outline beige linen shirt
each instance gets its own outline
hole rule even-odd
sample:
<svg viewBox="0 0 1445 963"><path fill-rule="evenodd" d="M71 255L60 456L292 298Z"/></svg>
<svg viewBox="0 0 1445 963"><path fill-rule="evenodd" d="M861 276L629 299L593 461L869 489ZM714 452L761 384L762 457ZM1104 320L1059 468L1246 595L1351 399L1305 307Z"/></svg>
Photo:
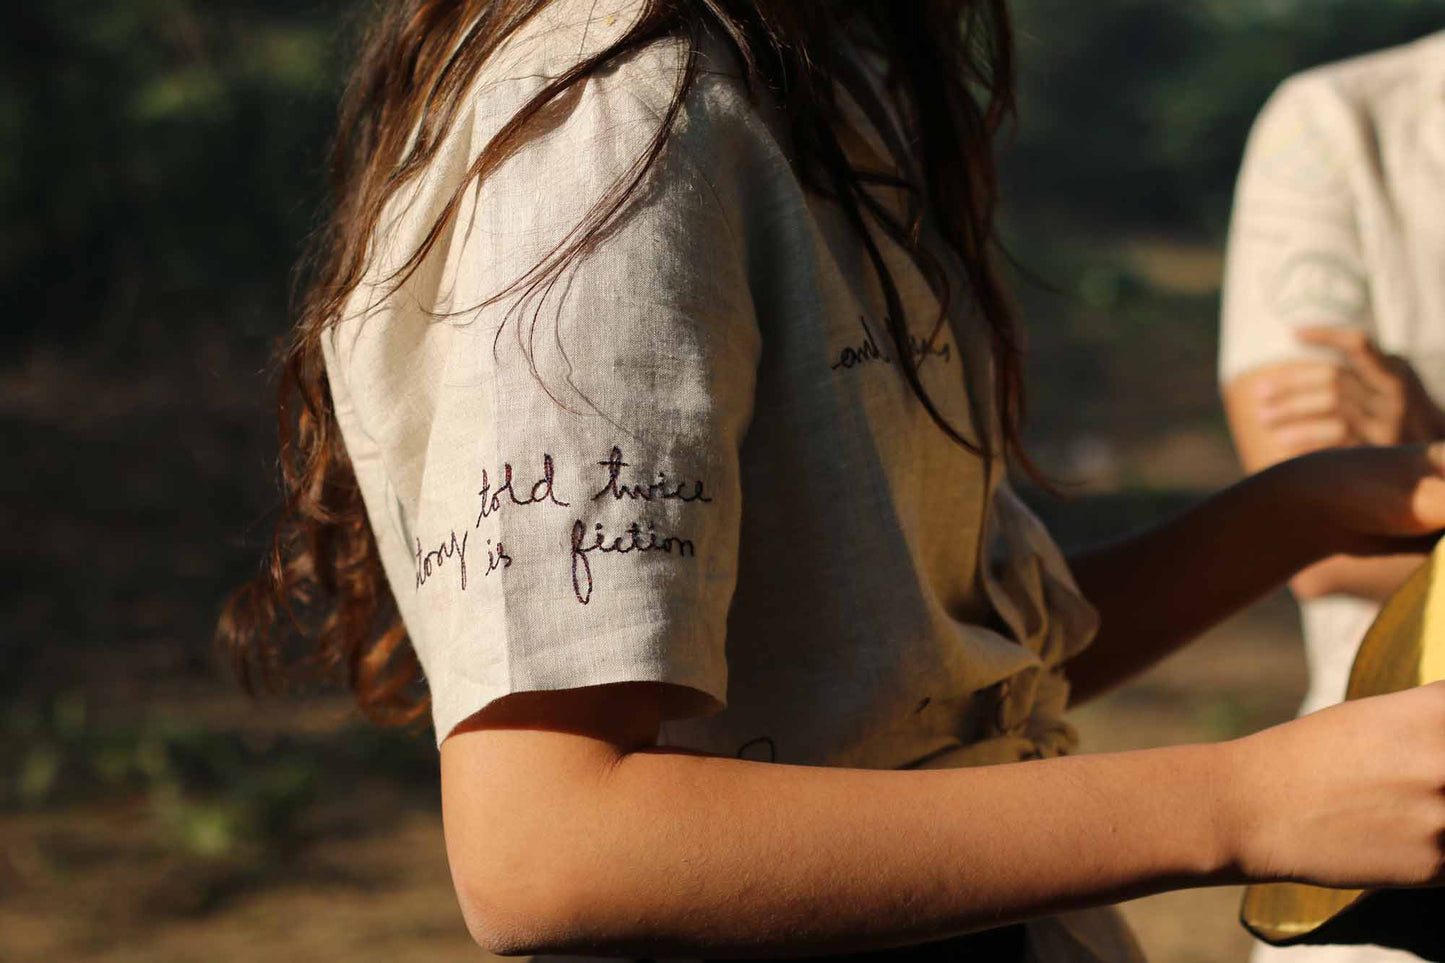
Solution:
<svg viewBox="0 0 1445 963"><path fill-rule="evenodd" d="M1329 324L1365 329L1387 351L1407 358L1438 405L1445 400L1445 32L1413 43L1315 69L1286 80L1263 109L1251 133L1236 191L1224 286L1220 378L1224 382L1269 363L1320 356L1292 339L1295 326ZM1378 607L1372 602L1341 595L1306 602L1301 607L1310 683L1301 713L1342 701L1357 648ZM1375 948L1328 947L1282 950L1260 945L1255 963L1304 959L1320 963L1371 963L1416 959L1412 955Z"/></svg>
<svg viewBox="0 0 1445 963"><path fill-rule="evenodd" d="M1089 642L1096 624L1053 541L1006 483L992 398L988 336L954 267L955 308L936 332L937 301L908 256L875 230L907 308L921 380L943 415L966 436L995 450L987 460L946 438L908 388L884 323L884 299L861 242L837 206L803 189L770 109L749 97L721 44L703 49L703 72L655 169L594 250L548 283L495 296L549 255L640 156L659 124L681 67L681 43L659 40L589 77L548 111L545 125L466 198L419 271L395 292L381 281L414 250L482 147L546 81L619 36L635 7L561 0L491 59L434 163L394 202L376 241L377 264L325 346L335 408L395 596L431 689L437 743L459 722L505 694L635 680L673 683L696 697L662 728L663 744L740 757L797 764L890 768L1000 763L1056 755L1074 747L1061 664ZM1113 914L1098 910L1031 925L1037 960L1135 960L1138 950ZM882 152L880 133L860 120L847 145L857 159Z"/></svg>

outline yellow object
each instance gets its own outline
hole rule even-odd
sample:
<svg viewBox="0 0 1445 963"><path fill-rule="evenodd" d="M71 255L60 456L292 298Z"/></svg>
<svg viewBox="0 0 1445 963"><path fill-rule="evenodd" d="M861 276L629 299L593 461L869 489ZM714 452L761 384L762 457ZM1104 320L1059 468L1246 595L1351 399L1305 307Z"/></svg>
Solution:
<svg viewBox="0 0 1445 963"><path fill-rule="evenodd" d="M1394 692L1445 678L1445 540L1440 541L1426 562L1389 598L1366 633L1352 667L1346 698L1351 700ZM1308 936L1362 901L1371 891L1335 889L1292 883L1250 885L1241 906L1241 920L1247 929L1267 942L1279 944L1305 941Z"/></svg>
<svg viewBox="0 0 1445 963"><path fill-rule="evenodd" d="M1426 684L1445 679L1445 577L1439 578L1428 578L1427 597L1424 606L1423 628L1419 645L1419 663L1418 684Z"/></svg>

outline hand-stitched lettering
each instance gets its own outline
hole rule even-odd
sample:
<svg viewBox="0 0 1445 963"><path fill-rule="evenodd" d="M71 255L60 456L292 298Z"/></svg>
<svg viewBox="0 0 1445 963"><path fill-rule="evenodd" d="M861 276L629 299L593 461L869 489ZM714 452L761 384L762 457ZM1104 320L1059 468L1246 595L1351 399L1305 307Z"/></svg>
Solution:
<svg viewBox="0 0 1445 963"><path fill-rule="evenodd" d="M464 591L467 583L466 560L466 546L469 532L464 532L459 543L454 530L450 534L450 540L442 542L438 548L424 553L420 538L416 539L416 569L415 576L417 589L424 585L435 569L443 567L448 559L456 558L460 566L460 583Z"/></svg>
<svg viewBox="0 0 1445 963"><path fill-rule="evenodd" d="M484 577L501 568L509 568L513 561L511 557L506 551L502 542L498 540L493 547L492 541L488 538L488 568L484 575Z"/></svg>
<svg viewBox="0 0 1445 963"><path fill-rule="evenodd" d="M697 556L695 543L686 537L658 533L651 522L634 521L619 534L610 535L599 521L590 533L581 518L573 523L571 545L571 574L575 596L582 605L590 603L593 587L590 553L623 554L660 551L680 558ZM613 446L606 460L597 463L607 469L607 483L591 497L595 501L610 495L612 501L647 501L711 502L703 480L685 481L670 479L665 471L656 472L657 481L627 483L622 478L622 470L630 467L619 446ZM542 454L541 476L520 494L511 463L503 463L500 484L495 485L484 468L478 493L482 502L472 530L508 504L520 507L544 503L567 508L570 503L559 498L556 489L556 467L551 454ZM415 543L415 585L419 590L440 569L454 560L461 590L467 590L469 576L467 560L469 529L459 536L454 529L434 548L428 549L418 537ZM487 539L487 566L483 577L511 566L513 559L500 540Z"/></svg>
<svg viewBox="0 0 1445 963"><path fill-rule="evenodd" d="M838 360L829 367L835 370L839 368L850 369L857 365L872 361L880 361L886 364L892 364L892 358L881 349L864 317L860 315L859 322L864 332L864 338L858 347L848 346L841 351Z"/></svg>
<svg viewBox="0 0 1445 963"><path fill-rule="evenodd" d="M863 339L856 347L851 345L842 349L837 360L829 367L834 370L849 369L870 362L893 364L894 360L880 345L869 326L865 317L859 315L859 321L864 333ZM941 326L930 339L910 334L910 350L915 361L919 366L930 357L939 357L945 364L951 360L952 345L938 336L943 332Z"/></svg>
<svg viewBox="0 0 1445 963"><path fill-rule="evenodd" d="M513 469L509 462L503 465L503 482L493 492L487 471L482 469L482 486L478 493L483 501L474 528L480 526L481 521L497 511L504 505L503 496L513 505L524 506L541 502L547 502L566 508L570 503L558 499L554 490L554 464L551 454L543 454L542 477L531 486L529 497L519 498L513 480Z"/></svg>
<svg viewBox="0 0 1445 963"><path fill-rule="evenodd" d="M773 763L777 761L777 749L774 740L767 736L760 736L746 742L736 751L736 757L740 759Z"/></svg>
<svg viewBox="0 0 1445 963"><path fill-rule="evenodd" d="M666 473L662 471L657 472L658 481L646 485L618 483L621 470L631 466L623 460L623 455L619 447L613 446L607 460L597 463L608 470L608 483L591 497L594 501L610 494L614 500L628 499L649 501L658 500L676 500L686 502L711 502L712 498L704 496L704 482L700 479L691 484L691 493L687 494L688 482L669 482Z"/></svg>
<svg viewBox="0 0 1445 963"><path fill-rule="evenodd" d="M660 551L684 557L695 557L696 551L693 541L682 537L658 534L649 522L645 534L641 524L635 521L620 535L610 538L602 523L596 523L590 537L586 525L580 518L573 523L571 538L571 574L575 597L583 605L589 604L595 586L588 554L596 552L607 554L622 554Z"/></svg>
<svg viewBox="0 0 1445 963"><path fill-rule="evenodd" d="M448 560L456 559L459 567L459 581L461 590L465 591L468 584L466 556L469 533L465 530L459 540L453 529L448 540L443 542L434 550L424 551L420 538L416 540L415 573L416 585L418 589L425 584L435 571L445 566ZM500 541L494 543L487 539L487 567L484 577L501 568L509 567L513 562Z"/></svg>
<svg viewBox="0 0 1445 963"><path fill-rule="evenodd" d="M937 334L931 339L924 338L914 335L910 335L914 357L918 364L922 364L928 357L933 356L939 357L946 365L951 359L951 350L952 346L949 342L939 340Z"/></svg>

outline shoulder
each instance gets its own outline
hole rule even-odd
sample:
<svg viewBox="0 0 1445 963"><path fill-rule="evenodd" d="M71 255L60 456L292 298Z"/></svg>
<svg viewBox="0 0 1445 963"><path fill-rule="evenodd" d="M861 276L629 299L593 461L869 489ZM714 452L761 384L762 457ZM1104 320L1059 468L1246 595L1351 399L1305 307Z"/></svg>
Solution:
<svg viewBox="0 0 1445 963"><path fill-rule="evenodd" d="M670 120L673 140L705 163L740 150L761 138L772 139L765 105L744 84L741 65L733 49L719 38L705 35L701 43L661 30L606 59L567 87L526 135L528 142L566 146L577 138L637 149L650 142L664 120ZM498 49L481 68L468 96L469 140L474 150L481 150L519 111L577 68L621 45L646 13L642 0L552 0ZM693 76L687 95L673 108L680 82L691 69Z"/></svg>
<svg viewBox="0 0 1445 963"><path fill-rule="evenodd" d="M614 293L624 284L673 291L705 274L721 281L729 270L743 270L742 229L792 175L780 154L765 107L753 100L729 46L708 36L698 45L662 29L636 43L627 42L644 5L638 0L552 0L487 56L464 95L437 150L417 176L395 192L377 226L367 274L344 313L358 332L364 319L385 313L388 333L377 332L376 365L395 369L395 358L422 351L441 333L431 322L443 315L455 327L469 325L485 310L503 317L532 291L551 290L559 265L569 265L568 284L556 287L577 302L589 281ZM401 286L390 283L416 251L426 254ZM694 83L680 99L679 84L691 68ZM486 156L514 128L502 149ZM569 258L574 243L584 254Z"/></svg>
<svg viewBox="0 0 1445 963"><path fill-rule="evenodd" d="M628 42L644 9L640 0L552 0L489 54L464 92L439 146L420 173L392 195L377 229L368 280L387 278L429 239L436 239L429 260L450 274L463 273L462 287L504 287L544 261L621 193L629 198L628 212L722 229L733 234L775 195L791 189L792 176L766 102L747 88L735 53L717 37L704 36L698 45L668 30L644 30L638 43ZM684 98L678 98L679 84L690 70L694 79ZM428 306L445 309L428 290L417 294ZM607 239L614 253L627 245L611 230ZM647 224L635 218L632 241L639 242ZM700 244L709 234L702 228L682 240ZM362 311L376 304L368 284ZM582 72L576 70L600 57L605 59ZM664 132L662 149L648 161Z"/></svg>
<svg viewBox="0 0 1445 963"><path fill-rule="evenodd" d="M579 225L620 187L647 184L647 190L627 191L633 211L645 206L669 210L676 219L720 221L736 234L775 198L794 192L796 178L788 160L775 106L760 87L748 88L736 50L722 38L705 33L696 39L639 21L644 5L636 0L552 0L487 59L466 94L447 141L417 189L447 197L476 177L481 157L514 130L496 164L486 164L477 186L478 213L542 236ZM505 257L511 267L535 252L529 243Z"/></svg>
<svg viewBox="0 0 1445 963"><path fill-rule="evenodd" d="M1342 138L1347 132L1342 125L1376 127L1416 116L1438 105L1438 86L1445 81L1445 30L1408 43L1317 66L1290 76L1277 87L1262 111L1257 126L1278 122L1309 122L1327 134L1336 131Z"/></svg>
<svg viewBox="0 0 1445 963"><path fill-rule="evenodd" d="M1445 30L1410 42L1322 65L1296 75L1293 79L1296 85L1323 95L1327 93L1361 108L1367 108L1403 84L1407 85L1433 74L1437 75L1442 72L1440 61L1445 55Z"/></svg>

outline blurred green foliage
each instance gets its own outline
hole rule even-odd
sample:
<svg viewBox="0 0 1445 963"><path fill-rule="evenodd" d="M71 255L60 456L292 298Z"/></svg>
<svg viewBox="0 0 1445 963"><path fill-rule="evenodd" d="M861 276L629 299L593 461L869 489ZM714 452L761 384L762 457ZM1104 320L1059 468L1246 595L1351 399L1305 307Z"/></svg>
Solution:
<svg viewBox="0 0 1445 963"><path fill-rule="evenodd" d="M40 339L126 357L163 343L176 325L224 325L256 336L283 328L288 272L318 207L323 153L355 23L368 5L320 0L132 0L100 4L74 0L4 4L0 16L0 178L0 289L9 308L1 344ZM1006 165L1016 219L1096 231L1101 224L1192 230L1217 235L1226 217L1230 187L1248 124L1274 84L1289 72L1445 27L1443 0L1090 0L1015 0L1022 68L1021 125Z"/></svg>
<svg viewBox="0 0 1445 963"><path fill-rule="evenodd" d="M431 741L412 730L385 730L370 726L349 727L320 739L209 729L205 727L135 719L121 725L90 718L84 693L72 690L41 700L16 701L0 713L0 741L19 750L0 757L0 811L76 805L99 799L132 796L144 797L154 833L161 844L191 858L251 863L286 857L307 840L303 817L323 789L334 796L359 780L380 779L395 787L411 787L431 798L435 792L436 751Z"/></svg>
<svg viewBox="0 0 1445 963"><path fill-rule="evenodd" d="M0 153L0 286L9 309L3 337L86 344L127 357L165 341L165 329L178 325L262 326L273 333L282 318L288 270L317 206L320 162L343 66L341 8L308 0L246 0L215 4L175 0L135 0L100 4L74 0L0 5L0 126L7 149Z"/></svg>
<svg viewBox="0 0 1445 963"><path fill-rule="evenodd" d="M1445 3L1440 0L1115 0L1082 3L1071 0L1013 0L1020 56L1020 125L1005 164L1012 208L1019 219L1074 233L1123 228L1192 233L1215 240L1222 237L1242 147L1253 118L1275 86L1288 75L1316 65L1404 42L1445 27Z"/></svg>

